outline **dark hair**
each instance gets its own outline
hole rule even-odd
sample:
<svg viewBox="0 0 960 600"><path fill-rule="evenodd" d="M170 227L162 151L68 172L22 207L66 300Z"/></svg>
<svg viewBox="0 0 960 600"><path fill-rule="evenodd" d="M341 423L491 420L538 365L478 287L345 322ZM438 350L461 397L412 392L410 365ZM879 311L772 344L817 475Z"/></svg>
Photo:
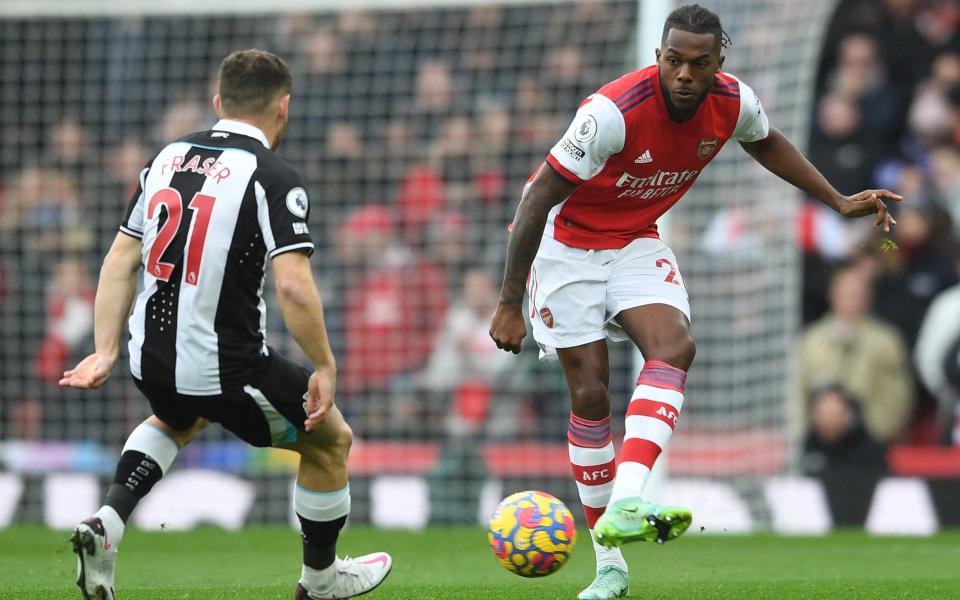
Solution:
<svg viewBox="0 0 960 600"><path fill-rule="evenodd" d="M280 95L289 93L292 88L292 77L288 66L277 55L261 50L251 49L232 52L222 61L218 75L218 89L224 114L230 116L251 116L262 112Z"/></svg>
<svg viewBox="0 0 960 600"><path fill-rule="evenodd" d="M675 28L684 31L700 34L709 33L714 35L723 49L732 44L729 35L723 30L719 16L698 4L680 6L669 14L664 24L661 42L665 40L670 30Z"/></svg>

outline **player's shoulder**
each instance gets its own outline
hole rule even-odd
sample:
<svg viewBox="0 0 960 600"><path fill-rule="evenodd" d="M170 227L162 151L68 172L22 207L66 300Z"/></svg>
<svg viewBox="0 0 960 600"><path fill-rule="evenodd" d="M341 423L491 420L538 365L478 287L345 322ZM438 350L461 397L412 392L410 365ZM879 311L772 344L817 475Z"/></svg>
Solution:
<svg viewBox="0 0 960 600"><path fill-rule="evenodd" d="M257 177L265 185L269 183L289 187L304 186L304 179L301 173L290 163L277 153L260 145L257 151L258 162Z"/></svg>
<svg viewBox="0 0 960 600"><path fill-rule="evenodd" d="M744 85L738 78L728 73L718 72L714 77L713 84L710 91L711 95L723 99L733 99L740 100L742 89Z"/></svg>
<svg viewBox="0 0 960 600"><path fill-rule="evenodd" d="M625 113L653 97L655 92L654 80L658 75L658 70L655 64L647 67L628 73L602 86L596 93L608 99L619 109L621 113Z"/></svg>

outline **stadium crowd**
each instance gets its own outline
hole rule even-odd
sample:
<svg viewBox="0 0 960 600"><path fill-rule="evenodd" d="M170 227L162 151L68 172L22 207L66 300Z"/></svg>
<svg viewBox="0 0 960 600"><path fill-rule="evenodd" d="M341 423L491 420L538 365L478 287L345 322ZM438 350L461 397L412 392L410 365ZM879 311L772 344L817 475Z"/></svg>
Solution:
<svg viewBox="0 0 960 600"><path fill-rule="evenodd" d="M92 347L92 305L99 262L111 242L143 166L160 145L215 122L210 100L219 59L237 47L264 47L285 56L294 73L290 126L280 152L307 176L311 200L311 229L318 248L314 260L340 370L338 395L361 436L432 435L488 429L502 436L536 433L543 406L563 388L556 374L537 376L522 384L521 372L541 369L534 361L518 361L498 352L486 333L486 316L496 298L508 224L523 184L585 93L620 74L628 63L636 7L630 2L585 2L555 13L528 6L372 12L353 10L330 14L180 18L29 20L4 22L1 50L6 96L0 106L0 374L3 414L0 437L7 439L94 439L112 443L147 411L123 367L102 392L81 394L56 387L63 368ZM299 352L284 334L279 312L272 311L268 340L290 356ZM495 388L513 400L491 404Z"/></svg>
<svg viewBox="0 0 960 600"><path fill-rule="evenodd" d="M808 156L843 191L875 187L894 188L906 198L895 210L898 224L888 237L862 225L845 223L813 203L805 204L799 218L799 237L805 260L803 319L807 324L799 352L798 397L805 400L809 421L806 466L811 473L877 462L875 448L894 442L923 444L960 443L960 381L957 377L960 360L960 306L957 299L960 253L960 3L950 0L848 0L841 2L827 35L821 61Z"/></svg>
<svg viewBox="0 0 960 600"><path fill-rule="evenodd" d="M291 122L281 153L309 177L316 270L340 367L339 395L360 436L446 434L554 438L565 424L559 369L538 365L534 352L517 359L497 351L487 336L487 318L495 303L507 231L520 191L583 97L631 66L636 2L578 2L571 10L547 11L522 6L382 12L351 10L329 15L286 14L271 17L102 19L1 23L0 59L6 66L0 125L0 437L10 439L97 439L113 443L147 410L122 368L103 392L80 394L56 387L61 370L91 347L93 298L99 261L112 240L139 171L160 144L213 123L210 79L220 58L235 47L266 47L288 58L295 75ZM905 194L889 244L866 226L844 222L812 202L796 217L804 261L803 340L797 345L797 397L808 417L806 468L815 472L859 455L872 462L890 442L960 443L960 290L957 286L960 231L960 0L855 0L842 2L826 36L808 148L811 159L843 192L885 186ZM273 334L269 341L294 356L296 346ZM283 329L276 310L267 331ZM66 40L57 46L40 44L52 35Z"/></svg>

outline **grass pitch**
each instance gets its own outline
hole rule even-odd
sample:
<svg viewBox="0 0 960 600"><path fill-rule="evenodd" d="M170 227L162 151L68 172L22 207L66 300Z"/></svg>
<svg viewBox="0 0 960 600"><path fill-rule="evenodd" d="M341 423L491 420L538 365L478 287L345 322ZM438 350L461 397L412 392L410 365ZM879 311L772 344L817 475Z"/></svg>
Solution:
<svg viewBox="0 0 960 600"><path fill-rule="evenodd" d="M960 598L960 532L947 532L931 538L876 538L857 532L839 532L823 538L791 538L768 535L744 536L709 536L690 531L685 537L665 545L637 544L624 548L631 567L631 598L647 600L666 599L918 599ZM236 533L204 528L187 533L127 531L118 563L117 589L119 600L252 600L291 599L299 573L300 543L294 530L281 527L250 527ZM421 533L391 532L351 526L341 539L340 552L356 555L380 549L394 555L394 571L378 590L364 598L374 599L498 599L525 600L572 599L591 580L594 566L592 552L583 530L570 562L554 576L527 581L502 570L493 557L482 530L470 528L432 529ZM66 532L34 527L16 527L0 531L0 599L79 599L74 583L75 563Z"/></svg>

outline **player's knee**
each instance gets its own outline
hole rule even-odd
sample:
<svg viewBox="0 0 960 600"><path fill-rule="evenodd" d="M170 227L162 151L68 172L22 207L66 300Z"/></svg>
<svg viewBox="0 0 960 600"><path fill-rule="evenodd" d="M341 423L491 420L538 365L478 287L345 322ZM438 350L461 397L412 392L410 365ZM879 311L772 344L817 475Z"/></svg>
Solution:
<svg viewBox="0 0 960 600"><path fill-rule="evenodd" d="M571 404L573 414L584 419L595 420L600 420L610 415L610 408L608 391L605 385L599 381L582 383L571 389Z"/></svg>
<svg viewBox="0 0 960 600"><path fill-rule="evenodd" d="M668 343L662 344L651 360L659 360L684 371L688 371L694 360L696 353L696 344L691 334L687 331L683 335L679 335L670 340Z"/></svg>
<svg viewBox="0 0 960 600"><path fill-rule="evenodd" d="M321 439L308 436L307 442L301 449L301 455L322 470L333 473L346 469L348 455L353 439L353 434L351 428L345 422L333 432L329 432Z"/></svg>
<svg viewBox="0 0 960 600"><path fill-rule="evenodd" d="M191 427L183 430L174 430L168 425L164 425L161 429L181 448L185 446L195 439L207 426L210 423L206 419L198 418ZM156 421L148 421L156 426Z"/></svg>

